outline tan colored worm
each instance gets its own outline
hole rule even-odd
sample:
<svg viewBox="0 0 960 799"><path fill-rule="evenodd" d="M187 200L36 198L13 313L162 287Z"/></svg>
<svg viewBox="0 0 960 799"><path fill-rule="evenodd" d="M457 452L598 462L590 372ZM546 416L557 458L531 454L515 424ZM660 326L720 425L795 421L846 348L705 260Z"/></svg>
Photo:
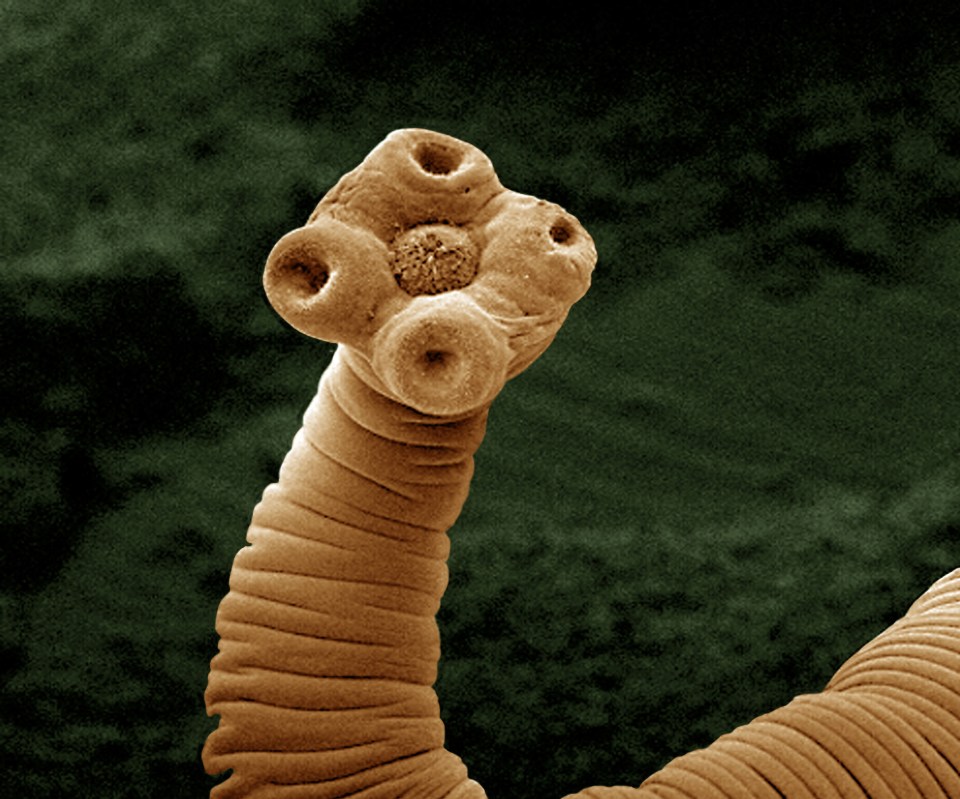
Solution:
<svg viewBox="0 0 960 799"><path fill-rule="evenodd" d="M219 652L212 662L205 703L220 720L202 754L208 773L232 772L211 793L214 798L313 799L351 796L360 799L480 799L486 795L456 756L446 750L434 684L441 649L435 617L447 580L448 532L465 500L490 404L505 382L531 364L553 339L572 305L587 289L597 256L591 238L574 218L556 205L503 189L487 157L467 143L423 129L394 132L324 197L306 225L282 237L268 258L263 282L272 304L289 323L306 334L340 344L274 483L255 507L245 546L234 559L229 591L218 611ZM820 695L803 696L665 767L637 788L589 788L578 799L669 797L960 797L960 569L933 586L900 621L849 660Z"/></svg>

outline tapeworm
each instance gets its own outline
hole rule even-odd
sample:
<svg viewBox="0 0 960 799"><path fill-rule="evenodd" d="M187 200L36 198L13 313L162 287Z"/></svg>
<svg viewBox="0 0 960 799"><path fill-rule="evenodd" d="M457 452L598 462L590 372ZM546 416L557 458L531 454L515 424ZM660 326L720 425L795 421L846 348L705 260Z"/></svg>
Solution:
<svg viewBox="0 0 960 799"><path fill-rule="evenodd" d="M268 259L264 283L273 305L299 331L340 344L273 484L255 507L245 546L236 556L216 624L220 639L205 695L208 713L221 716L202 753L208 773L231 772L211 793L212 799L398 799L482 799L485 795L458 757L447 751L434 684L441 647L435 616L447 582L448 531L463 508L491 402L506 382L542 354L589 283L597 253L587 232L560 207L503 189L485 155L466 143L427 130L395 131L325 196L306 225L282 237ZM803 696L672 762L637 787L591 787L567 799L863 799L960 798L960 568L934 584L902 618L848 660L821 693Z"/></svg>

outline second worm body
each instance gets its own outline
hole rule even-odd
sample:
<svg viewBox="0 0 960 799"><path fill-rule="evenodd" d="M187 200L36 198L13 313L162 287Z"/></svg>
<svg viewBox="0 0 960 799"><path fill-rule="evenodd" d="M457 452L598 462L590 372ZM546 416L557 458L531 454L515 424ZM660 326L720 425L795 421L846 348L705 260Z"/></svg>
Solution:
<svg viewBox="0 0 960 799"><path fill-rule="evenodd" d="M905 616L862 648L841 667L822 693L797 696L793 701L717 739L710 747L680 756L636 788L591 788L566 799L867 799L957 799L960 795L960 568L938 581L913 604Z"/></svg>

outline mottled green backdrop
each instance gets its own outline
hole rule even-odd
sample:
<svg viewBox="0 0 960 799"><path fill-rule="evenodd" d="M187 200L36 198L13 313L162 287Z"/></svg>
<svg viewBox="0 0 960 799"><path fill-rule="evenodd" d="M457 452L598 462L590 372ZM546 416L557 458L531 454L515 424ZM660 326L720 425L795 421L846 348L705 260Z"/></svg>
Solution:
<svg viewBox="0 0 960 799"><path fill-rule="evenodd" d="M592 783L635 783L667 761L801 692L818 690L846 656L902 613L917 593L960 562L960 27L956 12L846 12L822 2L791 14L765 3L746 16L708 3L635 3L627 15L590 2L574 13L558 3L278 2L34 3L8 2L0 13L0 190L0 338L2 529L0 564L0 722L6 790L25 797L204 797L213 781L203 775L198 750L215 723L202 710L207 665L215 650L214 615L254 502L274 475L332 349L288 330L261 299L260 268L275 239L304 220L319 197L394 127L432 127L484 148L508 187L562 203L593 232L600 254L594 285L546 356L497 400L467 509L452 533L451 584L441 615L444 649L439 688L450 745L493 797L555 797Z"/></svg>

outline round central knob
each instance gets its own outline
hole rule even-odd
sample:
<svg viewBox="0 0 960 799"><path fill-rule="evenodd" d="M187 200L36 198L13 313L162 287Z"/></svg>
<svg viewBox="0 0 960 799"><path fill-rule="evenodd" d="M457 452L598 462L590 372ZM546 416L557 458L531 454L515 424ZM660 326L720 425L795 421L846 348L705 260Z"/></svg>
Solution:
<svg viewBox="0 0 960 799"><path fill-rule="evenodd" d="M433 295L465 287L470 284L477 272L478 250L466 230L448 224L423 224L405 231L396 238L392 246L391 261L394 276L399 286L410 295Z"/></svg>

